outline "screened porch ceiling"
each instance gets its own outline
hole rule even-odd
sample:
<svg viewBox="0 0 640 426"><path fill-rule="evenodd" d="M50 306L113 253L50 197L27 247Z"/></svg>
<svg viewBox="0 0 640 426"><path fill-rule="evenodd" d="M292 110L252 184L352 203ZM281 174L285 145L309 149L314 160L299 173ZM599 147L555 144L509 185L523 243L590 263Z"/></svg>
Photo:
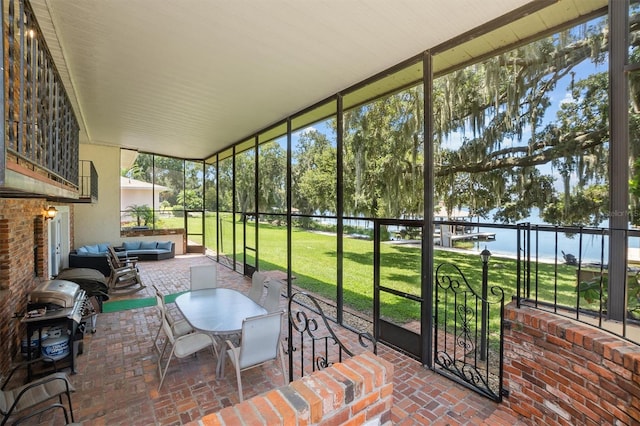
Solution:
<svg viewBox="0 0 640 426"><path fill-rule="evenodd" d="M377 83L356 88L357 84L429 49L436 53L433 63L434 74L455 68L586 15L606 9L607 0L485 0L238 0L34 0L30 1L80 122L82 143L106 144L183 158L202 159L336 93L345 91L345 103L356 104L377 93L384 93L421 78L421 63L391 74ZM298 120L300 126L320 118L326 111L321 108Z"/></svg>

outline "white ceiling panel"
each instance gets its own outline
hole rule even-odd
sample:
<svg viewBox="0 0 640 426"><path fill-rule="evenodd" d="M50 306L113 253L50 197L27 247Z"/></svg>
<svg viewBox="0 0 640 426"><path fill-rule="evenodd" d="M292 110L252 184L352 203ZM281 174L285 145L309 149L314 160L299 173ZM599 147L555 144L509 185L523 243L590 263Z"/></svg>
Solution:
<svg viewBox="0 0 640 426"><path fill-rule="evenodd" d="M203 158L277 121L421 52L473 29L527 4L530 0L261 0L33 0L32 5L81 123L81 142L113 145L186 158Z"/></svg>

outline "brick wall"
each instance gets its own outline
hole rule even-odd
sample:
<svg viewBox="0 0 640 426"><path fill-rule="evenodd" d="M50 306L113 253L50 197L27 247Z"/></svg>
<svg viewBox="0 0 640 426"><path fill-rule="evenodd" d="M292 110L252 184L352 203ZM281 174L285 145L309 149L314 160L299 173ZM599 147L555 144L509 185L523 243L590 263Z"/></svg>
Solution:
<svg viewBox="0 0 640 426"><path fill-rule="evenodd" d="M44 223L43 210L47 202L41 199L10 199L0 198L0 354L0 373L7 373L12 357L19 353L21 340L24 336L25 328L17 319L13 318L15 312L25 311L28 293L46 276L48 268L47 241L48 237L46 224ZM34 258L34 246L38 257Z"/></svg>
<svg viewBox="0 0 640 426"><path fill-rule="evenodd" d="M393 365L371 353L366 352L292 382L288 385L268 392L204 417L199 423L206 426L219 425L281 425L288 424L333 426L331 425L390 425L393 388Z"/></svg>
<svg viewBox="0 0 640 426"><path fill-rule="evenodd" d="M502 401L514 411L531 420L533 424L562 425L640 424L640 347L595 328L549 313L525 307L517 309L514 302L505 309L505 388L511 393Z"/></svg>

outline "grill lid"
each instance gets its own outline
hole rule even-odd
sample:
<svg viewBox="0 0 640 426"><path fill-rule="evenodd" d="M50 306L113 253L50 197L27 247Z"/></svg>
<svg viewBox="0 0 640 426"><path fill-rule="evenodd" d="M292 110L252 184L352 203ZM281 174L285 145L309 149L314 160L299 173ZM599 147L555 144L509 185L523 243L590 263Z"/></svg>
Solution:
<svg viewBox="0 0 640 426"><path fill-rule="evenodd" d="M68 308L73 307L76 297L80 290L80 286L74 282L63 280L49 280L38 285L34 291L29 294L29 302L35 304L53 304L58 305L64 308Z"/></svg>

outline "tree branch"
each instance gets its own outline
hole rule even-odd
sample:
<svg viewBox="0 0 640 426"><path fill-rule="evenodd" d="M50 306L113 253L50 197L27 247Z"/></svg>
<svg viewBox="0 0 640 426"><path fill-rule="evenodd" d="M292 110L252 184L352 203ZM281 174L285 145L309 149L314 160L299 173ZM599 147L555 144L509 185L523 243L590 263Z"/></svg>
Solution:
<svg viewBox="0 0 640 426"><path fill-rule="evenodd" d="M505 155L512 153L526 153L532 148L528 146L509 148L490 153L487 159L473 163L443 165L435 169L434 176L445 176L461 172L474 173L485 172L498 169L533 166L545 164L555 159L565 157L567 152L580 152L591 149L602 144L607 133L607 129L601 129L596 131L576 136L572 138L562 138L566 141L559 143L537 152L534 152L528 155L513 157L505 157ZM543 148L548 145L542 143L536 143L537 148Z"/></svg>

